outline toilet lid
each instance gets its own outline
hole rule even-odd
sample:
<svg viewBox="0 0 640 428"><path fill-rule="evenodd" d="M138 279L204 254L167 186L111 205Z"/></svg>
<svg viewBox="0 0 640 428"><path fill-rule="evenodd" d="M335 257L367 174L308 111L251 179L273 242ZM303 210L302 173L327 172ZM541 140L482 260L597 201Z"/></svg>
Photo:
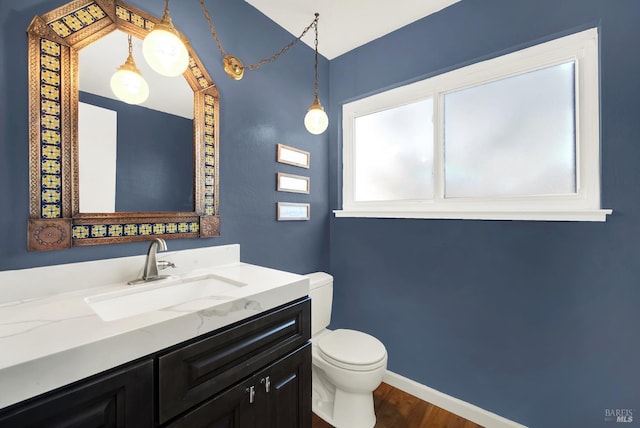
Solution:
<svg viewBox="0 0 640 428"><path fill-rule="evenodd" d="M318 347L323 357L341 367L348 366L375 366L386 358L386 350L384 346L377 338L362 332L344 329L338 329L320 339Z"/></svg>

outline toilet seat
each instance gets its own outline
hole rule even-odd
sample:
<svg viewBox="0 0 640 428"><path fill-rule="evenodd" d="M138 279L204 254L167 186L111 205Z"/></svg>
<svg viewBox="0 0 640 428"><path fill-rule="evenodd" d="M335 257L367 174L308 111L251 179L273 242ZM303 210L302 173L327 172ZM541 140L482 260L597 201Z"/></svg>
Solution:
<svg viewBox="0 0 640 428"><path fill-rule="evenodd" d="M378 339L368 334L359 331L343 329L339 329L322 336L318 342L318 350L323 359L336 366L344 369L356 371L367 371L376 369L385 364L387 355L385 347Z"/></svg>

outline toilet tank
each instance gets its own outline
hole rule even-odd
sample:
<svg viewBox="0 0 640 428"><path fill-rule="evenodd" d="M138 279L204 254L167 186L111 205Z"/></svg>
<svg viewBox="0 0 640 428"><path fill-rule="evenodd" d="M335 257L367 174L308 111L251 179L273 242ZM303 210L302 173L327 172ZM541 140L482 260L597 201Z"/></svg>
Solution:
<svg viewBox="0 0 640 428"><path fill-rule="evenodd" d="M312 336L326 328L330 324L331 317L333 290L333 276L324 272L315 272L304 276L310 278L310 289L309 294L311 298L311 332Z"/></svg>

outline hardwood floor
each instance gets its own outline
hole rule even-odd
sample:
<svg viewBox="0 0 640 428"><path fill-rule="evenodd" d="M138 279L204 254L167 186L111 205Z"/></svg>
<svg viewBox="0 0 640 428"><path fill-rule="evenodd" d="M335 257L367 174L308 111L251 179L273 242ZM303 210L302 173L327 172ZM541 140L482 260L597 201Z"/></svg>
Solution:
<svg viewBox="0 0 640 428"><path fill-rule="evenodd" d="M374 392L374 403L377 420L375 428L482 428L481 426L457 416L386 384L382 383ZM312 428L331 428L331 426L314 414L313 417Z"/></svg>

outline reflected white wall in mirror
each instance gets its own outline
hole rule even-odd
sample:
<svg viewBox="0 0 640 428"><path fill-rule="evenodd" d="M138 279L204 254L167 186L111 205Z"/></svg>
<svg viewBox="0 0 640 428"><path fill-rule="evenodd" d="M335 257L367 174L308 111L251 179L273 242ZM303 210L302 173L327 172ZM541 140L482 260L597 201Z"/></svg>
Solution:
<svg viewBox="0 0 640 428"><path fill-rule="evenodd" d="M111 110L80 102L78 110L79 120L78 132L79 140L79 208L81 213L92 212L115 213L117 138L117 113Z"/></svg>

